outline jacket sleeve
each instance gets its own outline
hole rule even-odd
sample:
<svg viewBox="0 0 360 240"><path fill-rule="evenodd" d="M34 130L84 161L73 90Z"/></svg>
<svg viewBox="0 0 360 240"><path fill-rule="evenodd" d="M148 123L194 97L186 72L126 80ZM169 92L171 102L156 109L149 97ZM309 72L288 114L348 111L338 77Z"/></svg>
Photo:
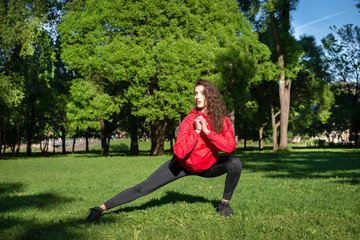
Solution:
<svg viewBox="0 0 360 240"><path fill-rule="evenodd" d="M224 122L223 130L219 133L217 133L213 131L210 132L207 136L212 143L220 150L225 152L230 153L234 150L236 146L236 142L234 136L232 125L229 119L225 117Z"/></svg>
<svg viewBox="0 0 360 240"><path fill-rule="evenodd" d="M174 146L174 152L176 156L180 159L184 158L192 151L196 144L200 135L195 130L193 126L193 122L190 122L189 119L184 119L184 120L180 125L178 134L176 142Z"/></svg>

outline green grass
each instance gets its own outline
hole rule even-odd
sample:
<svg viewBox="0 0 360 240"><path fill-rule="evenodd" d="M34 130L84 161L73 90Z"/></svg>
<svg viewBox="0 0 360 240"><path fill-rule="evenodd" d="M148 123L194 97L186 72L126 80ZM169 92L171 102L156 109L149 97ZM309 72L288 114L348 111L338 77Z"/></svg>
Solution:
<svg viewBox="0 0 360 240"><path fill-rule="evenodd" d="M99 148L88 154L83 153L64 155L36 155L32 157L7 158L0 161L0 239L360 239L360 151L352 149L326 149L294 148L290 151L275 154L270 152L242 151L236 152L243 164L243 172L238 186L230 203L236 215L230 218L225 218L217 214L216 207L222 195L225 176L211 179L206 179L193 176L178 180L148 195L133 202L111 210L97 223L89 224L85 222L89 207L102 203L119 192L138 183L147 177L172 156L148 157L149 143L141 143L140 147L142 155L137 157L127 156L128 143L125 139L112 143L112 157L102 157L98 155Z"/></svg>

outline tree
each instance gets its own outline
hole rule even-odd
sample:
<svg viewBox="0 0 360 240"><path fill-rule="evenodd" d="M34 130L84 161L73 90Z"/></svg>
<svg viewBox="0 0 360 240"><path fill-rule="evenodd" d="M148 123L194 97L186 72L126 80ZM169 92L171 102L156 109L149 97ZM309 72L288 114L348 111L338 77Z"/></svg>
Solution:
<svg viewBox="0 0 360 240"><path fill-rule="evenodd" d="M293 7L297 4L297 0L278 1L274 0L267 0L271 26L275 41L275 45L278 65L280 73L279 86L280 108L280 144L279 149L284 150L287 145L287 137L290 108L291 77L286 76L285 70L286 66L286 62L285 57L289 57L291 51L287 51L292 44L289 44L292 39L290 32L290 11L295 8ZM279 18L276 18L275 12L277 9L278 13ZM292 65L288 58L287 64ZM293 69L287 68L291 71Z"/></svg>
<svg viewBox="0 0 360 240"><path fill-rule="evenodd" d="M0 113L0 118L2 121L0 140L4 129L11 131L7 133L8 144L12 149L15 143L19 146L22 136L26 134L27 142L27 153L30 154L31 150L31 142L34 140L41 141L44 137L45 131L49 132L50 127L49 123L52 116L53 111L55 92L53 88L53 81L56 74L55 68L56 56L53 38L55 36L48 24L51 21L56 21L58 14L63 2L53 1L40 1L28 0L10 1L0 0L0 41L1 49L0 56L1 62L0 73L2 80L6 80L8 88L7 93L9 100L6 109L8 113L5 118ZM2 96L0 88L0 98ZM12 136L11 140L8 136Z"/></svg>
<svg viewBox="0 0 360 240"><path fill-rule="evenodd" d="M67 114L70 124L70 128L74 131L82 131L84 132L90 129L96 129L100 130L101 136L102 153L105 155L109 155L109 144L111 133L116 128L116 124L112 124L115 114L119 111L116 103L121 101L114 102L113 97L103 92L102 86L96 85L90 80L80 78L74 80L70 90L71 100L67 105Z"/></svg>
<svg viewBox="0 0 360 240"><path fill-rule="evenodd" d="M284 1L274 0L259 0L253 1L247 0L238 1L240 7L255 25L255 30L259 32L259 39L268 46L269 46L275 58L272 60L277 63L279 70L279 77L278 86L280 105L280 149L285 149L287 145L287 137L290 108L290 103L291 83L294 79L299 68L299 63L298 59L300 55L300 50L295 39L291 34L290 19L290 12L296 8L298 0L288 0ZM273 110L273 118L276 114ZM273 124L273 128L277 126L277 124Z"/></svg>
<svg viewBox="0 0 360 240"><path fill-rule="evenodd" d="M200 0L189 2L167 1L100 1L77 1L70 2L68 12L59 28L63 43L63 58L70 68L79 72L86 80L92 82L91 86L101 87L102 94L108 94L116 104L118 113L123 106L117 100L125 100L130 103L132 116L143 117L151 125L152 155L161 155L164 151L165 131L169 121L179 119L181 115L189 112L193 99L191 95L194 80L202 75L213 81L218 81L219 77L215 71L215 57L218 50L227 46L250 32L251 27L244 17L239 13L236 2L232 0L220 1L214 0L210 1Z"/></svg>
<svg viewBox="0 0 360 240"><path fill-rule="evenodd" d="M34 54L35 49L33 44L40 33L38 30L41 22L45 20L46 14L47 1L27 0L12 1L4 0L0 0L0 40L2 60L10 56L15 46L18 46L19 50L18 52L19 56L25 56Z"/></svg>
<svg viewBox="0 0 360 240"><path fill-rule="evenodd" d="M20 57L21 47L15 47L11 58L5 62L5 69L4 74L7 76L17 76L13 82L21 89L23 97L17 108L12 109L14 114L12 116L24 116L17 119L13 119L17 124L20 119L26 134L27 146L27 154L31 154L31 146L35 137L39 137L39 132L41 132L43 127L46 123L46 119L49 115L50 105L53 99L50 93L50 83L53 78L55 57L54 48L46 32L38 30L41 33L36 33L36 38L34 44L34 50L33 54Z"/></svg>
<svg viewBox="0 0 360 240"><path fill-rule="evenodd" d="M35 48L35 42L41 31L38 31L41 21L45 19L45 12L46 6L45 2L41 2L29 0L11 1L1 0L0 3L0 88L0 103L2 111L0 113L1 128L0 131L0 152L3 145L5 150L6 146L6 137L12 136L11 145L21 141L19 140L20 122L22 125L22 116L18 111L24 98L23 86L24 78L23 74L20 70L19 62L19 58L33 55ZM15 66L11 66L10 61L19 68L14 69ZM11 134L6 131L12 131Z"/></svg>
<svg viewBox="0 0 360 240"><path fill-rule="evenodd" d="M360 118L359 95L359 88L360 66L360 28L351 24L347 24L338 29L336 26L331 27L336 36L331 33L321 40L326 52L326 58L331 67L331 71L335 78L335 79L339 84L347 93L351 102L350 108L352 113L350 117L351 125L350 130L354 137L356 147L360 146L359 145Z"/></svg>
<svg viewBox="0 0 360 240"><path fill-rule="evenodd" d="M258 41L257 35L254 33L243 39L238 44L227 49L217 57L217 68L221 73L223 79L223 83L221 89L229 110L235 115L235 133L244 138L244 148L246 148L246 143L250 130L248 129L258 129L260 147L262 150L262 132L267 123L263 118L263 113L266 108L266 103L270 103L268 96L265 92L262 83L264 81L274 81L277 72L270 60L271 53L268 47ZM253 127L253 123L256 118L258 121L257 127Z"/></svg>
<svg viewBox="0 0 360 240"><path fill-rule="evenodd" d="M300 39L299 43L301 44L304 53L301 58L301 68L296 77L293 83L292 95L293 97L291 109L291 121L290 126L293 134L309 135L314 137L325 132L323 127L327 122L331 115L330 109L334 103L334 95L330 88L331 76L328 71L329 67L324 58L325 57L323 49L317 45L313 36L303 35Z"/></svg>
<svg viewBox="0 0 360 240"><path fill-rule="evenodd" d="M10 145L14 153L15 151L15 147L19 142L20 122L21 116L15 111L18 107L24 97L22 89L18 86L17 82L21 82L22 77L14 73L11 77L4 72L0 72L0 110L1 108L0 117L0 154L2 153L2 149L5 153L6 145Z"/></svg>

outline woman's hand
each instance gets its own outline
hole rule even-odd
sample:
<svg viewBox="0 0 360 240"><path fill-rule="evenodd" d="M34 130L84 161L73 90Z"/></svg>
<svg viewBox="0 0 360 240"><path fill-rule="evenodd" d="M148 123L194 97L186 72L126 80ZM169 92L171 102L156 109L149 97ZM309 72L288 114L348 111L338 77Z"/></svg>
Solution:
<svg viewBox="0 0 360 240"><path fill-rule="evenodd" d="M202 130L202 126L201 119L203 117L196 117L194 121L195 123L196 130L199 134Z"/></svg>
<svg viewBox="0 0 360 240"><path fill-rule="evenodd" d="M199 134L202 130L205 134L208 131L207 124L206 120L201 116L199 116L195 118L195 123L196 129L198 132Z"/></svg>
<svg viewBox="0 0 360 240"><path fill-rule="evenodd" d="M206 133L208 130L207 126L208 124L206 120L201 116L198 118L200 118L201 128L204 133Z"/></svg>

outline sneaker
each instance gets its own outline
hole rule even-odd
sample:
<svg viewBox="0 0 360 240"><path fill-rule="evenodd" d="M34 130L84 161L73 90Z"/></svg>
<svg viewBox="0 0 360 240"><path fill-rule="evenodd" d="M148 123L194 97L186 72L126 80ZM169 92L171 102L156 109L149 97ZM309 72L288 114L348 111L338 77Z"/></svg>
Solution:
<svg viewBox="0 0 360 240"><path fill-rule="evenodd" d="M94 222L98 220L100 218L103 211L99 206L93 208L92 209L91 207L90 212L86 220L89 222Z"/></svg>
<svg viewBox="0 0 360 240"><path fill-rule="evenodd" d="M220 201L222 202L219 204L218 211L219 214L224 216L226 217L230 217L228 216L234 215L234 214L229 204L229 202Z"/></svg>

